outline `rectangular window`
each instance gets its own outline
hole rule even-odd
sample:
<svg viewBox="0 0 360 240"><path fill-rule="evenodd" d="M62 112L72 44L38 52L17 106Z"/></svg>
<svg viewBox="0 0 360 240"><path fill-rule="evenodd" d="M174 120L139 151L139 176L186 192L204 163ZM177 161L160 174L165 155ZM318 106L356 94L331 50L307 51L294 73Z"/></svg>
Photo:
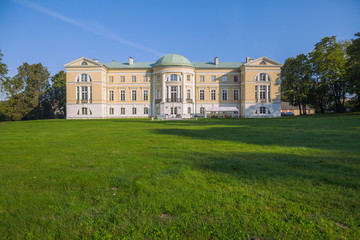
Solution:
<svg viewBox="0 0 360 240"><path fill-rule="evenodd" d="M170 88L170 92L171 102L177 102L177 86L171 86Z"/></svg>
<svg viewBox="0 0 360 240"><path fill-rule="evenodd" d="M191 107L188 107L188 114L191 114Z"/></svg>
<svg viewBox="0 0 360 240"><path fill-rule="evenodd" d="M191 81L190 80L191 75L187 75L187 81Z"/></svg>
<svg viewBox="0 0 360 240"><path fill-rule="evenodd" d="M255 89L255 99L258 100L258 87L256 84Z"/></svg>
<svg viewBox="0 0 360 240"><path fill-rule="evenodd" d="M191 90L189 89L187 89L187 99L191 99Z"/></svg>
<svg viewBox="0 0 360 240"><path fill-rule="evenodd" d="M120 76L120 82L125 82L125 76Z"/></svg>
<svg viewBox="0 0 360 240"><path fill-rule="evenodd" d="M216 82L216 76L211 76L211 82Z"/></svg>
<svg viewBox="0 0 360 240"><path fill-rule="evenodd" d="M134 106L134 108L132 108L132 114L134 115L138 114L137 113L136 109L137 110Z"/></svg>
<svg viewBox="0 0 360 240"><path fill-rule="evenodd" d="M89 87L90 94L89 95L89 99L92 100L92 86Z"/></svg>
<svg viewBox="0 0 360 240"><path fill-rule="evenodd" d="M143 76L143 82L148 82L148 77L147 76Z"/></svg>
<svg viewBox="0 0 360 240"><path fill-rule="evenodd" d="M77 95L76 99L79 100L80 100L80 87L78 86L76 87Z"/></svg>
<svg viewBox="0 0 360 240"><path fill-rule="evenodd" d="M82 115L87 115L88 113L87 109L88 111L88 109L84 107L82 109Z"/></svg>
<svg viewBox="0 0 360 240"><path fill-rule="evenodd" d="M227 82L227 76L222 76L222 82Z"/></svg>
<svg viewBox="0 0 360 240"><path fill-rule="evenodd" d="M135 101L137 100L137 91L136 90L132 90L132 96L131 94L132 99L130 100Z"/></svg>
<svg viewBox="0 0 360 240"><path fill-rule="evenodd" d="M239 99L239 90L233 90L233 97L234 101L238 101Z"/></svg>
<svg viewBox="0 0 360 240"><path fill-rule="evenodd" d="M114 91L113 90L109 90L109 101L114 101Z"/></svg>
<svg viewBox="0 0 360 240"><path fill-rule="evenodd" d="M158 89L156 91L156 99L159 99L160 93Z"/></svg>
<svg viewBox="0 0 360 240"><path fill-rule="evenodd" d="M271 95L270 84L268 87L268 101L271 102Z"/></svg>
<svg viewBox="0 0 360 240"><path fill-rule="evenodd" d="M211 89L211 100L216 100L216 90L215 89Z"/></svg>
<svg viewBox="0 0 360 240"><path fill-rule="evenodd" d="M260 99L265 99L266 91L266 86L265 85L261 85L260 88Z"/></svg>
<svg viewBox="0 0 360 240"><path fill-rule="evenodd" d="M143 90L143 99L144 101L148 101L148 90Z"/></svg>
<svg viewBox="0 0 360 240"><path fill-rule="evenodd" d="M148 114L148 108L146 106L144 109L144 115Z"/></svg>
<svg viewBox="0 0 360 240"><path fill-rule="evenodd" d="M109 108L109 114L112 115L114 114L114 108Z"/></svg>
<svg viewBox="0 0 360 240"><path fill-rule="evenodd" d="M204 100L205 98L205 90L200 90L199 99L200 100Z"/></svg>
<svg viewBox="0 0 360 240"><path fill-rule="evenodd" d="M125 115L125 108L121 108L121 115Z"/></svg>
<svg viewBox="0 0 360 240"><path fill-rule="evenodd" d="M120 101L125 101L125 90L120 90Z"/></svg>
<svg viewBox="0 0 360 240"><path fill-rule="evenodd" d="M200 82L204 82L204 76L200 76Z"/></svg>
<svg viewBox="0 0 360 240"><path fill-rule="evenodd" d="M132 82L136 82L136 76L132 76Z"/></svg>
<svg viewBox="0 0 360 240"><path fill-rule="evenodd" d="M238 82L238 76L234 76L234 82Z"/></svg>
<svg viewBox="0 0 360 240"><path fill-rule="evenodd" d="M84 86L82 87L81 88L81 99L84 100L88 100L88 87Z"/></svg>
<svg viewBox="0 0 360 240"><path fill-rule="evenodd" d="M260 107L260 114L266 114L266 108L264 107Z"/></svg>
<svg viewBox="0 0 360 240"><path fill-rule="evenodd" d="M223 89L222 92L222 99L223 101L227 101L228 99L228 90Z"/></svg>
<svg viewBox="0 0 360 240"><path fill-rule="evenodd" d="M113 76L109 76L109 82L112 83L113 83Z"/></svg>

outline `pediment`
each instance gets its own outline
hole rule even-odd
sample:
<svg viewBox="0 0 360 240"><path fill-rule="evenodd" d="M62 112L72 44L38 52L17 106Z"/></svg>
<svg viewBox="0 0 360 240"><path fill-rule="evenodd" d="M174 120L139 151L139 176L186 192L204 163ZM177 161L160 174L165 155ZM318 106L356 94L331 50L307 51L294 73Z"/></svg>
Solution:
<svg viewBox="0 0 360 240"><path fill-rule="evenodd" d="M282 64L266 57L261 57L259 58L254 60L248 61L250 62L243 64L246 66L260 66L264 67L269 66L274 66L281 67L282 65Z"/></svg>
<svg viewBox="0 0 360 240"><path fill-rule="evenodd" d="M96 61L89 59L85 57L81 57L81 58L75 60L68 63L63 66L66 67L87 67L102 66L101 64Z"/></svg>

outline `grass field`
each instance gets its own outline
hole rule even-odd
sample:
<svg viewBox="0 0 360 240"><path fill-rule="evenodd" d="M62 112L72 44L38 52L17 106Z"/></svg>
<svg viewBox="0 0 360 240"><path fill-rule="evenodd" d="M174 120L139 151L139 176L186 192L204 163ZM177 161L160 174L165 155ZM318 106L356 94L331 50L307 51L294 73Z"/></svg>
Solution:
<svg viewBox="0 0 360 240"><path fill-rule="evenodd" d="M312 239L360 239L360 114L336 115L293 117L278 119L212 119L192 121L106 120L53 120L10 122L0 123L0 239L132 239Z"/></svg>

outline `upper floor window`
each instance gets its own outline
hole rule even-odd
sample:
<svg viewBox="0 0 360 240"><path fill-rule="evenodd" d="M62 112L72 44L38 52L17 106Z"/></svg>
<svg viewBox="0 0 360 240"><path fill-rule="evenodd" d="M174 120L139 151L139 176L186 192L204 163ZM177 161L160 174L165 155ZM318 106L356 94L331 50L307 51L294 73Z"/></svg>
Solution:
<svg viewBox="0 0 360 240"><path fill-rule="evenodd" d="M261 85L260 88L260 99L265 99L266 93L266 85Z"/></svg>
<svg viewBox="0 0 360 240"><path fill-rule="evenodd" d="M266 73L261 73L257 75L256 74L255 81L271 81L271 80L270 76Z"/></svg>
<svg viewBox="0 0 360 240"><path fill-rule="evenodd" d="M266 65L268 64L264 61L262 61L261 60L260 65Z"/></svg>
<svg viewBox="0 0 360 240"><path fill-rule="evenodd" d="M76 80L76 82L91 82L92 80L90 76L90 75L84 73L84 74L79 75Z"/></svg>
<svg viewBox="0 0 360 240"><path fill-rule="evenodd" d="M223 82L227 82L227 76L222 76L222 80Z"/></svg>
<svg viewBox="0 0 360 240"><path fill-rule="evenodd" d="M228 90L224 89L222 91L222 99L223 101L227 101L228 99Z"/></svg>
<svg viewBox="0 0 360 240"><path fill-rule="evenodd" d="M114 82L113 76L109 76L109 82L112 83Z"/></svg>
<svg viewBox="0 0 360 240"><path fill-rule="evenodd" d="M114 101L114 91L113 90L109 90L109 101Z"/></svg>
<svg viewBox="0 0 360 240"><path fill-rule="evenodd" d="M125 101L125 90L120 90L120 101Z"/></svg>
<svg viewBox="0 0 360 240"><path fill-rule="evenodd" d="M200 90L199 99L200 100L204 100L205 98L205 90L201 89L203 90Z"/></svg>
<svg viewBox="0 0 360 240"><path fill-rule="evenodd" d="M148 101L148 90L143 90L143 99L144 101Z"/></svg>
<svg viewBox="0 0 360 240"><path fill-rule="evenodd" d="M125 82L125 76L120 76L120 82Z"/></svg>
<svg viewBox="0 0 360 240"><path fill-rule="evenodd" d="M178 81L178 75L174 74L171 74L170 77L170 81Z"/></svg>
<svg viewBox="0 0 360 240"><path fill-rule="evenodd" d="M136 82L136 76L132 76L132 82Z"/></svg>
<svg viewBox="0 0 360 240"><path fill-rule="evenodd" d="M131 99L132 101L136 101L137 99L137 91L136 90L132 90Z"/></svg>
<svg viewBox="0 0 360 240"><path fill-rule="evenodd" d="M187 89L187 99L191 99L191 90L189 89Z"/></svg>
<svg viewBox="0 0 360 240"><path fill-rule="evenodd" d="M233 97L234 101L238 101L239 99L239 90L235 89L234 91L233 89Z"/></svg>
<svg viewBox="0 0 360 240"><path fill-rule="evenodd" d="M211 89L211 100L216 100L216 89Z"/></svg>
<svg viewBox="0 0 360 240"><path fill-rule="evenodd" d="M143 76L143 82L148 82L148 77L147 76Z"/></svg>
<svg viewBox="0 0 360 240"><path fill-rule="evenodd" d="M216 76L211 76L211 82L216 82Z"/></svg>
<svg viewBox="0 0 360 240"><path fill-rule="evenodd" d="M80 64L83 65L88 65L87 62L84 61Z"/></svg>
<svg viewBox="0 0 360 240"><path fill-rule="evenodd" d="M200 76L200 82L204 82L204 76Z"/></svg>
<svg viewBox="0 0 360 240"><path fill-rule="evenodd" d="M238 82L239 81L239 77L238 76L234 76L234 82Z"/></svg>
<svg viewBox="0 0 360 240"><path fill-rule="evenodd" d="M187 81L191 81L190 80L191 75L187 75Z"/></svg>

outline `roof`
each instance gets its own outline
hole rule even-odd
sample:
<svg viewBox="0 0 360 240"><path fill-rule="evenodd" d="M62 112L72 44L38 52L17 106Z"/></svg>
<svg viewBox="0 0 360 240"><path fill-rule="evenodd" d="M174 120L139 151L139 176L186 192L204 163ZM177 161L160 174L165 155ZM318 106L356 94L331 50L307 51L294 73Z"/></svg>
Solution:
<svg viewBox="0 0 360 240"><path fill-rule="evenodd" d="M170 65L181 66L189 66L193 67L193 64L185 57L179 54L166 54L157 60L154 66L166 66Z"/></svg>
<svg viewBox="0 0 360 240"><path fill-rule="evenodd" d="M216 64L213 62L192 62L195 68L211 68L218 69L229 68L229 69L234 68L238 68L244 63L242 62L220 62L217 64Z"/></svg>
<svg viewBox="0 0 360 240"><path fill-rule="evenodd" d="M127 63L129 62L103 62L105 63L100 63L102 64L108 68L149 68L153 67L154 63L155 62L135 62L132 64Z"/></svg>

